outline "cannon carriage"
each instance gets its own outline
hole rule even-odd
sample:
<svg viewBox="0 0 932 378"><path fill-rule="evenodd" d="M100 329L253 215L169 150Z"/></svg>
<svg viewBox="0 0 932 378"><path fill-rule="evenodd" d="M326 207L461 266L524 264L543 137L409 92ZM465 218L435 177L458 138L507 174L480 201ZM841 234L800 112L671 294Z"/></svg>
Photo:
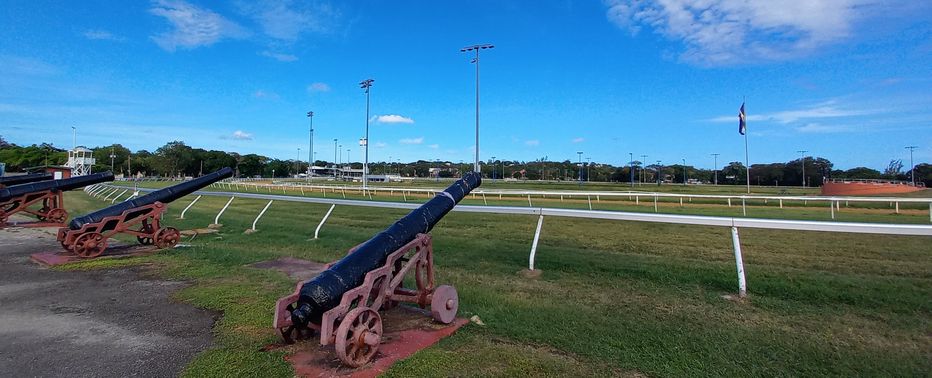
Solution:
<svg viewBox="0 0 932 378"><path fill-rule="evenodd" d="M69 216L65 208L63 192L103 182L111 181L115 178L111 172L101 173L58 180L37 180L0 189L0 228L8 226L9 216L18 213L25 213L33 215L39 220L38 222L18 223L17 226L24 227L62 227Z"/></svg>
<svg viewBox="0 0 932 378"><path fill-rule="evenodd" d="M309 281L298 283L295 292L278 300L274 312L273 326L279 331L286 343L311 338L316 332L321 346L333 345L340 360L347 366L358 367L367 364L376 354L383 334L382 318L378 310L387 310L401 303L409 303L425 309L429 306L433 319L448 325L455 320L459 302L456 290L448 285L435 286L432 238L428 233L439 220L473 189L482 183L478 174L470 173L433 198L366 242L350 250L344 258L326 266L326 270ZM402 283L409 274L414 274L415 288L405 288Z"/></svg>
<svg viewBox="0 0 932 378"><path fill-rule="evenodd" d="M232 176L232 169L224 168L220 170L180 184L157 190L143 196L108 207L74 219L67 226L59 229L57 239L65 249L82 258L92 258L100 256L108 247L110 238L117 234L127 234L135 236L138 242L143 245L153 245L160 249L173 247L181 238L180 231L172 227L162 227L162 216L167 209L167 204L222 179Z"/></svg>

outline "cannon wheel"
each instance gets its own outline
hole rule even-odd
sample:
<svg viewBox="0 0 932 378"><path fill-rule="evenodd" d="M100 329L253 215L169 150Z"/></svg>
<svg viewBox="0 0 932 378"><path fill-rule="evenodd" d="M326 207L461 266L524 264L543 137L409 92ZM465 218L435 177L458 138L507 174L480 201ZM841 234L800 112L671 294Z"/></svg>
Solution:
<svg viewBox="0 0 932 378"><path fill-rule="evenodd" d="M90 233L86 233L79 236L75 241L72 251L78 256L82 258L92 258L101 255L107 247L107 240L99 233L94 232Z"/></svg>
<svg viewBox="0 0 932 378"><path fill-rule="evenodd" d="M439 322L446 324L452 323L455 319L458 309L458 297L457 292L454 287L447 285L441 285L434 290L431 301L431 313L433 318Z"/></svg>
<svg viewBox="0 0 932 378"><path fill-rule="evenodd" d="M67 220L68 214L64 209L59 208L55 208L48 211L45 217L48 221L55 223L63 223Z"/></svg>
<svg viewBox="0 0 932 378"><path fill-rule="evenodd" d="M49 218L49 214L47 214L49 211L51 209L45 206L41 208L40 208L38 212L44 215L37 215L37 218L41 221L47 221Z"/></svg>
<svg viewBox="0 0 932 378"><path fill-rule="evenodd" d="M351 367L359 367L369 362L378 350L382 334L382 323L379 313L370 308L366 307L358 307L348 312L337 329L336 333L335 348L337 355L344 364Z"/></svg>
<svg viewBox="0 0 932 378"><path fill-rule="evenodd" d="M279 329L283 339L286 344L294 344L298 340L305 340L313 336L314 330L305 325L293 324L291 326L280 328ZM296 307L294 303L287 305L287 311L290 313L294 311Z"/></svg>
<svg viewBox="0 0 932 378"><path fill-rule="evenodd" d="M154 231L154 230L151 224L147 223L144 223L142 228L139 231L139 232L147 234L147 236L137 236L137 241L142 245L151 245L155 242L152 236Z"/></svg>
<svg viewBox="0 0 932 378"><path fill-rule="evenodd" d="M156 232L154 239L156 246L161 249L170 248L175 246L180 239L180 232L176 228L170 227L166 227L168 228L163 228Z"/></svg>

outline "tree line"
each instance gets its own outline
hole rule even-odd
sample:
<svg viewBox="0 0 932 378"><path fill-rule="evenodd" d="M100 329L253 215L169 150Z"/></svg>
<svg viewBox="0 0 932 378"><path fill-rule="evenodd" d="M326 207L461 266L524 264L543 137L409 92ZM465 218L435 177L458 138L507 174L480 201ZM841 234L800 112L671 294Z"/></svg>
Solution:
<svg viewBox="0 0 932 378"><path fill-rule="evenodd" d="M127 176L194 177L226 167L234 168L239 177L289 177L307 171L307 162L295 159L283 160L259 155L194 148L181 141L171 141L153 151L143 150L133 152L120 144L92 147L96 163L92 170L96 172L110 170ZM746 183L747 171L742 162L731 162L716 170L681 164L664 165L661 161L650 164L638 161L622 166L593 162L552 161L545 157L531 161L505 160L488 160L481 164L481 172L485 178L499 179L621 182L635 182L654 183L658 181L677 183L688 181L739 185ZM834 169L831 161L822 157L806 157L783 163L752 164L750 168L751 185L778 186L818 186L827 178L910 180L910 173L900 160L892 160L883 171L860 167L844 170ZM7 171L21 171L29 168L65 164L67 160L67 151L47 143L20 146L6 142L0 135L0 162L7 163ZM463 162L418 160L413 162L370 162L370 174L389 174L407 177L456 177L471 170L472 162ZM932 164L921 163L914 166L916 180L925 182L927 187L932 187ZM350 162L343 165L356 169L362 169L362 162ZM330 166L332 162L316 160L314 166Z"/></svg>

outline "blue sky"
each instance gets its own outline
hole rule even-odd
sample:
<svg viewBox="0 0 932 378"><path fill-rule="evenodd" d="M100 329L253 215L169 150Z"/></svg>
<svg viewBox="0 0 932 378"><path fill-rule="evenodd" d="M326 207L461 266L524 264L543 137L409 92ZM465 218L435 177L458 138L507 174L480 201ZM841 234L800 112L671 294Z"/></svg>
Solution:
<svg viewBox="0 0 932 378"><path fill-rule="evenodd" d="M291 158L307 154L307 110L313 110L317 159L333 159L335 137L354 161L362 160L358 140L365 132L365 94L357 84L366 77L375 79L371 95L370 160L472 160L474 144L475 67L459 48L476 43L493 43L496 48L483 51L481 65L481 158L576 160L578 150L594 161L618 164L628 161L628 151L653 161L712 167L711 153L720 153L719 164L744 160L744 143L737 131L737 109L746 96L752 163L792 160L800 149L832 160L838 169L865 166L882 169L891 158L908 159L907 145L917 145L916 161L932 161L932 4L915 1L833 0L742 1L730 0L467 2L427 1L70 1L12 0L0 10L0 135L17 144L47 142L70 148L72 125L78 128L78 144L93 146L120 143L134 149L154 149L176 138L196 147Z"/></svg>

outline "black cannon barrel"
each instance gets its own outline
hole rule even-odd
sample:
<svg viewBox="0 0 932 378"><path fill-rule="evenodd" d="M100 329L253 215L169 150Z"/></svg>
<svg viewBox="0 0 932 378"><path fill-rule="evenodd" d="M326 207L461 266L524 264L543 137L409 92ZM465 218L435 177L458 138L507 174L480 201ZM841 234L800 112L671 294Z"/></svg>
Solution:
<svg viewBox="0 0 932 378"><path fill-rule="evenodd" d="M158 202L169 203L205 187L213 183L232 176L234 171L228 167L219 170L194 179L155 191L132 200L127 201L95 211L86 215L72 219L69 223L69 228L73 230L79 230L84 224L99 222L104 218L110 216L116 216L122 214L124 211Z"/></svg>
<svg viewBox="0 0 932 378"><path fill-rule="evenodd" d="M50 190L66 191L104 182L113 181L115 176L110 172L104 172L95 174L73 177L65 179L35 182L12 186L0 190L0 203L8 202L11 199L25 194Z"/></svg>
<svg viewBox="0 0 932 378"><path fill-rule="evenodd" d="M305 324L309 321L319 323L323 313L337 306L340 302L343 294L361 284L367 273L384 265L388 256L415 238L418 234L430 232L433 226L472 190L482 184L479 173L471 172L442 192L361 245L352 253L346 256L322 273L302 286L296 308L292 313L292 319L297 324Z"/></svg>
<svg viewBox="0 0 932 378"><path fill-rule="evenodd" d="M0 177L0 185L9 186L17 185L34 182L51 180L53 179L53 175L49 173L37 173L35 174L28 174L24 175L12 176Z"/></svg>

